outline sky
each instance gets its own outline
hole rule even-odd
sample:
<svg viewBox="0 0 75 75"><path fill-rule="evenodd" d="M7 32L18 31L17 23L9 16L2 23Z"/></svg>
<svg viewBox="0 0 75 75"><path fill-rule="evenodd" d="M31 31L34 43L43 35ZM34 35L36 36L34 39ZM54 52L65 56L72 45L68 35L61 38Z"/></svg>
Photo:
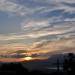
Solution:
<svg viewBox="0 0 75 75"><path fill-rule="evenodd" d="M58 53L71 52L75 52L75 0L0 0L0 55L7 55L8 57L13 56L11 57L16 57L16 55L20 57L30 56L35 57L48 57L51 55L49 54Z"/></svg>

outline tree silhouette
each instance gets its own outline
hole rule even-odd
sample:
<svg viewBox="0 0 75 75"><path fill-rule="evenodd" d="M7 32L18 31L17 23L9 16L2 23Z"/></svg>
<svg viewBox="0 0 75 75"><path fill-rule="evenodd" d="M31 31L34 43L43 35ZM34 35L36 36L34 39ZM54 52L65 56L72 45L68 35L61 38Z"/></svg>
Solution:
<svg viewBox="0 0 75 75"><path fill-rule="evenodd" d="M63 69L64 73L69 75L70 74L75 73L75 62L74 57L75 55L72 53L68 53L68 54L67 58L64 58Z"/></svg>

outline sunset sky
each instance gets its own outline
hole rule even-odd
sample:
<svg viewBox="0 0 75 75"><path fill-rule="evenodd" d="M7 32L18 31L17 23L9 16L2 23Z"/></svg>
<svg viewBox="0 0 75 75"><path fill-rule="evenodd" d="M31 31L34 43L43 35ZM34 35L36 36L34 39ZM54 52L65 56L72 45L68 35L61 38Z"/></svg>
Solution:
<svg viewBox="0 0 75 75"><path fill-rule="evenodd" d="M16 55L20 57L30 56L35 57L48 57L51 55L49 54L58 53L71 52L75 52L75 0L0 0L0 55L6 55L10 57L11 56L15 57Z"/></svg>

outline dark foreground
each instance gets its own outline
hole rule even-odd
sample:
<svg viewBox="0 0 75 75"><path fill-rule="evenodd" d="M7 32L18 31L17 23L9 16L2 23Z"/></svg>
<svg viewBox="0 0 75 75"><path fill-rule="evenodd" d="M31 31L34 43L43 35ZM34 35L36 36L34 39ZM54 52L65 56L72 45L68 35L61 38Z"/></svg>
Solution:
<svg viewBox="0 0 75 75"><path fill-rule="evenodd" d="M55 72L48 73L43 71L36 70L30 71L24 67L21 63L3 63L0 67L0 75L19 75L17 74L22 75L75 75L75 55L71 53L69 53L67 58L64 58L63 66L62 69L63 67L62 72L59 68L59 63L57 59L57 68Z"/></svg>
<svg viewBox="0 0 75 75"><path fill-rule="evenodd" d="M50 74L49 74L36 70L30 72L25 68L23 67L21 63L11 63L9 64L3 64L0 68L0 74L9 75L19 75L17 74L22 75L53 75L54 73ZM56 71L55 74L60 75L58 74L62 74L63 73L58 73Z"/></svg>

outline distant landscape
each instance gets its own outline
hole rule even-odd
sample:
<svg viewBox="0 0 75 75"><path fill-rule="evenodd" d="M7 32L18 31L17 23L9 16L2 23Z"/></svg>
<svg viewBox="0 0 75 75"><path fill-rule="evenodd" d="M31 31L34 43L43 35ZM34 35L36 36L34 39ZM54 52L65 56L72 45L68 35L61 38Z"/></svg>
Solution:
<svg viewBox="0 0 75 75"><path fill-rule="evenodd" d="M74 73L75 73L75 66L74 68L75 64L75 55L72 53L68 53L64 54L59 54L53 55L49 58L44 60L38 60L40 59L36 60L32 60L15 62L0 62L0 73L14 74L12 75L17 74L21 73L20 74L26 73L27 74L32 74L30 73L34 74L38 74L37 73L41 75L44 75L42 74L46 75L51 74L52 75L56 73L56 75L63 74L61 75L66 75L64 74L69 75L70 75ZM72 70L69 70L70 69Z"/></svg>

